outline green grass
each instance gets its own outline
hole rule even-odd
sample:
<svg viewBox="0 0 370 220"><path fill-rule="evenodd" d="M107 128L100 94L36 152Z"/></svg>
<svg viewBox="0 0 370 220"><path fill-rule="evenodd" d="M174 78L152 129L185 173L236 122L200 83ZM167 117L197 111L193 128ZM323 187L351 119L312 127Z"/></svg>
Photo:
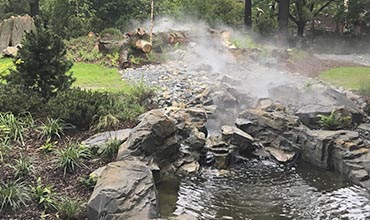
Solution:
<svg viewBox="0 0 370 220"><path fill-rule="evenodd" d="M123 81L117 69L115 68L109 68L95 64L81 63L75 63L71 70L73 73L77 80L73 85L75 87L80 87L83 89L89 89L117 93L122 92L127 93L130 89L129 84ZM12 59L8 58L0 58L0 76L8 73L7 69L12 66Z"/></svg>
<svg viewBox="0 0 370 220"><path fill-rule="evenodd" d="M0 76L3 76L9 73L8 69L12 67L13 66L12 59L10 58L0 58Z"/></svg>
<svg viewBox="0 0 370 220"><path fill-rule="evenodd" d="M319 77L323 80L337 86L341 86L347 89L358 90L360 90L363 85L365 84L369 84L370 82L370 67L339 67L341 68L336 68L325 71L321 73Z"/></svg>
<svg viewBox="0 0 370 220"><path fill-rule="evenodd" d="M78 87L85 89L88 89L104 91L117 93L120 92L128 92L129 88L128 83L124 82L121 78L120 74L116 68L109 68L105 67L95 64L79 63L75 63L71 70L76 78L77 79L73 86Z"/></svg>

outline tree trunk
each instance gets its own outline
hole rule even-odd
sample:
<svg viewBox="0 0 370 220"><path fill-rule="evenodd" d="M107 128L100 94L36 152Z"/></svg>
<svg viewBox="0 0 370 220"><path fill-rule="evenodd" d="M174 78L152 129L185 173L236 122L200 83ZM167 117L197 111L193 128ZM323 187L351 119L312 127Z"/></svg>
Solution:
<svg viewBox="0 0 370 220"><path fill-rule="evenodd" d="M154 0L151 0L151 9L150 24L150 39L149 41L151 45L153 42L153 36L154 20Z"/></svg>
<svg viewBox="0 0 370 220"><path fill-rule="evenodd" d="M250 30L252 26L252 4L251 0L245 0L245 4L244 17L244 22L245 28L246 30Z"/></svg>
<svg viewBox="0 0 370 220"><path fill-rule="evenodd" d="M289 13L290 4L290 0L280 0L279 3L279 11L278 16L279 28L280 36L284 38L286 38L288 34Z"/></svg>
<svg viewBox="0 0 370 220"><path fill-rule="evenodd" d="M39 0L30 0L30 13L32 17L38 16L39 14Z"/></svg>
<svg viewBox="0 0 370 220"><path fill-rule="evenodd" d="M299 23L297 25L297 33L299 37L304 37L304 33L305 25L306 25L304 21L299 21Z"/></svg>

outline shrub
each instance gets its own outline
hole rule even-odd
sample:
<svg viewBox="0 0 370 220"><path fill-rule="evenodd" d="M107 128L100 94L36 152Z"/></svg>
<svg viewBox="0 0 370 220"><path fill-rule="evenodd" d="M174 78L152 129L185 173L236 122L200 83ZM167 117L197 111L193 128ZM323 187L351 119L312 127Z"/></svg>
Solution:
<svg viewBox="0 0 370 220"><path fill-rule="evenodd" d="M81 210L81 207L82 203L80 200L73 198L71 198L63 197L59 203L58 206L58 213L60 218L62 219L69 220L73 220L78 219L78 216Z"/></svg>
<svg viewBox="0 0 370 220"><path fill-rule="evenodd" d="M69 144L66 149L61 150L57 151L58 161L58 167L64 170L64 176L68 171L68 173L72 173L77 169L75 168L80 167L84 165L84 163L83 159L87 159L90 158L91 154L90 150L85 146L80 144L81 145L75 144Z"/></svg>
<svg viewBox="0 0 370 220"><path fill-rule="evenodd" d="M20 158L15 160L16 161L15 165L10 165L11 168L15 171L14 175L18 178L23 178L34 172L34 167L32 164L31 159L27 157L22 157L24 156L20 155Z"/></svg>
<svg viewBox="0 0 370 220"><path fill-rule="evenodd" d="M123 35L120 30L113 28L107 28L100 32L101 36L106 37L113 40L121 40L123 39Z"/></svg>
<svg viewBox="0 0 370 220"><path fill-rule="evenodd" d="M42 122L42 124L39 128L39 131L42 139L46 139L48 143L52 138L56 137L60 138L60 137L63 133L63 131L66 126L64 122L60 119L55 119L47 118L47 119L46 123Z"/></svg>
<svg viewBox="0 0 370 220"><path fill-rule="evenodd" d="M75 88L60 93L55 97L51 98L48 103L48 109L52 117L58 117L64 121L73 125L78 129L84 130L87 129L94 123L100 107L104 107L105 103L109 101L109 95L105 93L81 90L80 88Z"/></svg>
<svg viewBox="0 0 370 220"><path fill-rule="evenodd" d="M38 206L42 208L44 210L55 210L56 208L56 200L54 199L55 195L53 192L53 187L49 185L45 186L43 185L40 176L37 180L36 185L35 187L31 186L30 188L31 188L32 195L36 201Z"/></svg>
<svg viewBox="0 0 370 220"><path fill-rule="evenodd" d="M16 115L24 112L37 113L42 109L43 103L43 98L36 92L32 90L28 89L21 85L17 85L1 84L0 82L0 112L10 112Z"/></svg>
<svg viewBox="0 0 370 220"><path fill-rule="evenodd" d="M101 53L95 49L94 50L96 43L96 38L94 37L82 36L81 37L73 39L66 41L67 51L67 58L73 61L74 62L95 62L101 59L102 55Z"/></svg>
<svg viewBox="0 0 370 220"><path fill-rule="evenodd" d="M113 160L117 155L119 148L122 142L116 139L113 139L104 145L104 147L97 152L105 158L109 160Z"/></svg>
<svg viewBox="0 0 370 220"><path fill-rule="evenodd" d="M343 113L333 110L330 115L326 116L327 115L318 115L320 118L319 122L323 128L324 127L325 129L334 130L335 130L343 128L347 128L351 126L352 121L352 117L347 115L348 116L341 114Z"/></svg>
<svg viewBox="0 0 370 220"><path fill-rule="evenodd" d="M30 201L29 189L26 187L24 183L17 180L13 182L1 185L0 188L0 212L4 213L8 211L16 211L23 207L26 207L28 201Z"/></svg>
<svg viewBox="0 0 370 220"><path fill-rule="evenodd" d="M24 39L22 42L22 47L18 52L17 56L14 60L14 62L16 69L10 71L10 74L5 77L8 83L12 85L21 85L28 89L30 89L40 94L43 98L48 99L60 91L62 91L69 88L74 80L71 74L67 75L65 74L72 67L72 63L65 58L66 52L65 45L60 37L45 29L39 25L36 29L36 33L32 31L26 34ZM16 61L21 60L21 63Z"/></svg>
<svg viewBox="0 0 370 220"><path fill-rule="evenodd" d="M98 131L110 129L113 129L118 128L120 120L113 115L109 113L109 114L99 117L97 124L94 127L95 130Z"/></svg>

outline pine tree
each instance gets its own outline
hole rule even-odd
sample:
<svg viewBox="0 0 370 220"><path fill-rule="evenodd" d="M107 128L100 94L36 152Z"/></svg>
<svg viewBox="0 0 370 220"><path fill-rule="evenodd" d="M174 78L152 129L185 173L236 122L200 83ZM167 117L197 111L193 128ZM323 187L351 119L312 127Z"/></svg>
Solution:
<svg viewBox="0 0 370 220"><path fill-rule="evenodd" d="M22 46L18 52L18 56L13 60L16 67L6 78L8 84L22 85L37 92L47 100L59 91L68 89L75 80L72 76L72 73L66 74L72 66L72 62L66 59L66 48L64 43L60 37L47 30L39 25L38 24L35 32L27 33L22 43Z"/></svg>

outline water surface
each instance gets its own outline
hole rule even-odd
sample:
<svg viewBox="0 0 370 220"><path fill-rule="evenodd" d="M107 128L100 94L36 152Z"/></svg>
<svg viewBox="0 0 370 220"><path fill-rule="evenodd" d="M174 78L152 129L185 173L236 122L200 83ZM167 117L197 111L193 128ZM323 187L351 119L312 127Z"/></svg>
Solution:
<svg viewBox="0 0 370 220"><path fill-rule="evenodd" d="M179 180L170 179L162 181L158 186L161 206L161 213L164 218L169 218L186 213L201 220L210 219L242 219L265 220L296 219L370 219L370 195L365 189L350 184L338 174L315 168L306 164L301 164L296 167L285 167L268 161L262 162L255 161L243 166L226 171L221 171L209 169L204 170L198 177L186 178Z"/></svg>

